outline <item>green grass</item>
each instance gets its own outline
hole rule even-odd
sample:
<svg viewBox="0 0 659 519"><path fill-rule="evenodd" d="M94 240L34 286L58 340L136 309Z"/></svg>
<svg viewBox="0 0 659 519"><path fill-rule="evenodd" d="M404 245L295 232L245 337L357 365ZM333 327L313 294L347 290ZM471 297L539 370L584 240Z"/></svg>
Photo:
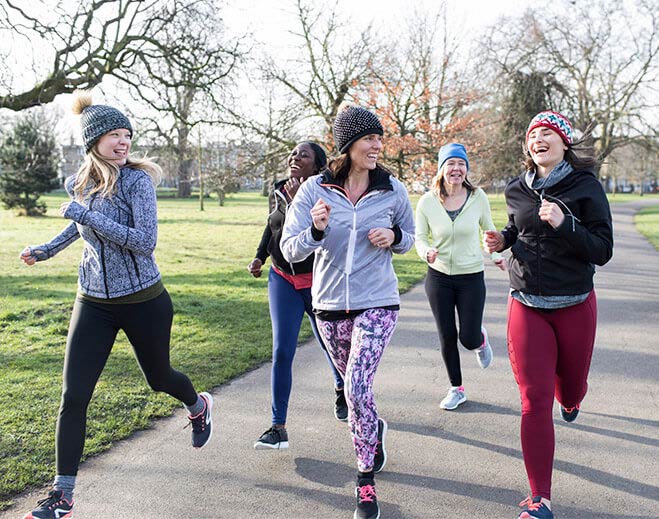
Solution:
<svg viewBox="0 0 659 519"><path fill-rule="evenodd" d="M246 266L253 257L266 220L268 200L257 193L241 193L228 196L223 208L214 200L206 200L204 212L198 211L198 200L159 199L159 239L156 256L165 284L173 299L175 310L172 338L172 364L190 376L197 389L208 389L223 383L271 359L271 335L267 299L266 276L256 280L248 274ZM43 198L48 204L48 216L39 218L18 218L8 211L0 211L0 385L0 509L8 507L12 497L28 487L48 483L54 474L54 429L60 394L65 339L77 281L77 265L82 246L81 240L46 262L28 268L17 259L24 246L46 242L67 224L57 215L59 205L65 201L65 194L53 194ZM124 335L120 334L90 405L85 457L100 452L136 430L147 427L154 418L169 415L179 404L173 398L149 391ZM406 290L423 276L425 268L413 250L395 259L401 290ZM304 319L303 337L311 337L310 327ZM269 409L263 409L265 420Z"/></svg>
<svg viewBox="0 0 659 519"><path fill-rule="evenodd" d="M267 200L258 193L239 193L228 196L223 208L214 199L205 201L205 212L198 211L198 199L159 199L159 238L156 257L175 307L172 341L172 365L189 375L198 390L208 389L226 382L270 359L271 341L265 276L254 280L246 270L261 236L267 213ZM83 244L79 241L49 261L28 268L17 259L24 246L43 243L60 231L67 223L56 214L66 195L59 193L43 197L48 205L48 216L37 218L18 218L8 211L0 211L0 393L0 509L7 508L12 497L27 488L48 483L54 474L54 430L61 389L61 375L68 322L76 290L77 266ZM149 391L125 338L121 333L90 405L85 457L100 452L136 430L148 427L154 418L169 415L179 404L173 398ZM426 268L412 249L407 255L394 257L402 292L423 277ZM491 197L494 221L499 229L506 223L503 195ZM657 208L649 208L638 225L648 225L657 245ZM304 319L303 338L311 337L310 327ZM616 201L622 201L628 195L617 195ZM263 409L264 420L269 410Z"/></svg>
<svg viewBox="0 0 659 519"><path fill-rule="evenodd" d="M642 208L635 216L635 224L638 231L646 237L655 248L659 252L659 205L654 205L654 206Z"/></svg>

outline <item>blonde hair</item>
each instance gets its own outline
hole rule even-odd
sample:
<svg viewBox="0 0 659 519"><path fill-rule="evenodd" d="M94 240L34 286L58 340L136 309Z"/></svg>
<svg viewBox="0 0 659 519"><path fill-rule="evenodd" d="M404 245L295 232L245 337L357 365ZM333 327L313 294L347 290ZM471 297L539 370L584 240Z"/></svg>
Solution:
<svg viewBox="0 0 659 519"><path fill-rule="evenodd" d="M433 178L431 182L432 191L439 199L443 203L448 195L448 191L446 190L444 178L444 169L445 165L442 165L439 169L437 174ZM468 180L467 174L462 184L467 190L471 192L477 188Z"/></svg>
<svg viewBox="0 0 659 519"><path fill-rule="evenodd" d="M81 199L97 193L102 197L112 197L116 191L116 183L121 169L99 154L96 143L85 156L83 164L77 172L74 187L75 198ZM161 167L145 156L141 158L129 156L124 167L145 171L151 178L155 186L160 182L163 172ZM78 116L87 108L93 105L91 92L86 90L76 90L73 94L72 112Z"/></svg>
<svg viewBox="0 0 659 519"><path fill-rule="evenodd" d="M119 167L99 154L95 145L86 155L83 164L77 172L74 187L75 197L80 200L96 193L103 197L108 198L116 194L116 185L120 171ZM124 167L145 171L151 177L154 187L159 183L163 173L162 168L146 156L141 158L129 156Z"/></svg>

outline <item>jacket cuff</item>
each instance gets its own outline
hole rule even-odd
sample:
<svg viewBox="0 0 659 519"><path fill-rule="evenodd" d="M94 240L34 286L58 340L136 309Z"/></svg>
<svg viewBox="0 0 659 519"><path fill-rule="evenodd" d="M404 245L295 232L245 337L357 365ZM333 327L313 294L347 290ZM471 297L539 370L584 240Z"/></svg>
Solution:
<svg viewBox="0 0 659 519"><path fill-rule="evenodd" d="M394 233L394 239L392 245L396 245L400 243L402 240L403 234L401 229L399 225L396 225L391 229Z"/></svg>
<svg viewBox="0 0 659 519"><path fill-rule="evenodd" d="M312 223L311 232L312 238L316 241L320 241L325 237L326 227L325 231L321 231L316 228L315 228Z"/></svg>
<svg viewBox="0 0 659 519"><path fill-rule="evenodd" d="M83 221L88 210L81 205L77 202L71 201L68 206L64 214L64 218L72 220L80 224L84 224Z"/></svg>

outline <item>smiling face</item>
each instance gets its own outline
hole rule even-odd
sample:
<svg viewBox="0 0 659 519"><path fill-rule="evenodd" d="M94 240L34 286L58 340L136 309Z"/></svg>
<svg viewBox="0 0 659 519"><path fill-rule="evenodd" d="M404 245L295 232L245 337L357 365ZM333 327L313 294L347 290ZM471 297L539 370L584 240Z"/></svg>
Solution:
<svg viewBox="0 0 659 519"><path fill-rule="evenodd" d="M378 158L383 146L382 143L382 136L378 134L369 134L355 141L350 147L348 151L351 161L351 169L358 171L371 170L375 169Z"/></svg>
<svg viewBox="0 0 659 519"><path fill-rule="evenodd" d="M537 167L537 171L540 176L544 176L550 173L553 168L563 160L565 152L568 148L564 141L558 133L551 129L546 127L537 127L529 133L526 144L532 159Z"/></svg>
<svg viewBox="0 0 659 519"><path fill-rule="evenodd" d="M446 160L442 166L442 173L445 185L449 188L459 188L464 182L467 175L467 166L466 161L460 158L453 157Z"/></svg>
<svg viewBox="0 0 659 519"><path fill-rule="evenodd" d="M291 152L287 160L289 172L289 176L300 179L305 179L317 172L315 161L315 153L309 144L305 143L300 143Z"/></svg>
<svg viewBox="0 0 659 519"><path fill-rule="evenodd" d="M101 137L96 145L98 153L108 161L119 167L125 165L128 157L131 146L131 132L127 129L116 129L105 134Z"/></svg>

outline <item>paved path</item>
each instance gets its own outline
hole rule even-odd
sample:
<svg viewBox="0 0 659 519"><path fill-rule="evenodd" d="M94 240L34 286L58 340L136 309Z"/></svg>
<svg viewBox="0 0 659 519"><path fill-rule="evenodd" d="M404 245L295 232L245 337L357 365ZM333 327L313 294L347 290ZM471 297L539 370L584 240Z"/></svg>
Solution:
<svg viewBox="0 0 659 519"><path fill-rule="evenodd" d="M252 443L269 424L269 363L215 390L216 428L211 444L200 452L188 448L189 435L183 411L116 445L112 450L85 462L80 470L75 518L79 519L248 518L352 518L355 461L346 425L333 419L331 376L316 344L306 344L298 351L289 419L290 449L278 452L253 451ZM519 399L506 355L505 342L507 275L488 265L486 321L495 354L493 365L486 372L478 369L474 353L463 351L462 360L468 402L452 413L437 408L448 382L440 357L434 325L421 284L404 295L398 328L375 379L379 413L389 421L387 468L376 478L382 518L514 518L527 487L519 443ZM630 519L659 517L659 255L633 228L633 215L638 204L614 205L616 245L614 259L596 275L600 325L590 378L590 390L577 422L567 425L555 414L557 445L553 491L556 518ZM19 518L42 493L18 496L15 507L0 515L0 519Z"/></svg>

